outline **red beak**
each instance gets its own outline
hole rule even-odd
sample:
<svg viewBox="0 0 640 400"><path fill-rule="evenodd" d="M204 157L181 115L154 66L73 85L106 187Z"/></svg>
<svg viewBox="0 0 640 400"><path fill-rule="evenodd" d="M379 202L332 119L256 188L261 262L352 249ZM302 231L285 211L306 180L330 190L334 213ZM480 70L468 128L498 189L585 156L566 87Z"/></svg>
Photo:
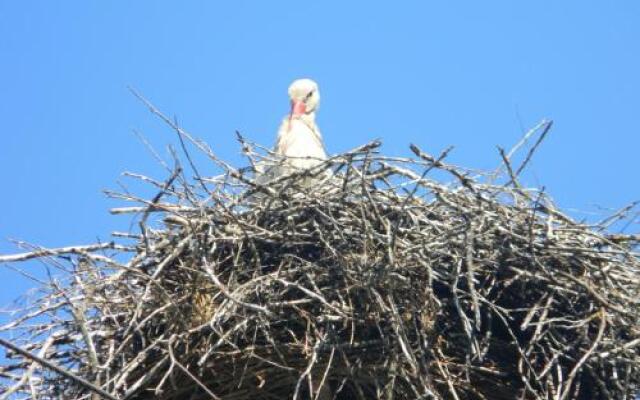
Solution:
<svg viewBox="0 0 640 400"><path fill-rule="evenodd" d="M294 117L298 117L306 112L306 106L304 102L299 100L292 100L291 103L291 109L289 118L290 120Z"/></svg>

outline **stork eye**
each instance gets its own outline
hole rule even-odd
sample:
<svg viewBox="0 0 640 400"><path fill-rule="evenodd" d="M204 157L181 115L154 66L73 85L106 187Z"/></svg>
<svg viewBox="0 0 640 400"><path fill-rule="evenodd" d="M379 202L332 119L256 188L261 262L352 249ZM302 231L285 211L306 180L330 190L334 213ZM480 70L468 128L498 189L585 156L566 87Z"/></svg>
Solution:
<svg viewBox="0 0 640 400"><path fill-rule="evenodd" d="M314 92L313 91L313 90L309 92L305 97L305 101L306 101L311 98Z"/></svg>

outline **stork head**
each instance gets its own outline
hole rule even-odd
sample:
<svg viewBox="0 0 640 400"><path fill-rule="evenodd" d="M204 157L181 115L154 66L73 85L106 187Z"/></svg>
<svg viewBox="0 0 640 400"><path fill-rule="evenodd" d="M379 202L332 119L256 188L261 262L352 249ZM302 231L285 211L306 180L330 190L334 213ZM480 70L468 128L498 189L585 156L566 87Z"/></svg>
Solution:
<svg viewBox="0 0 640 400"><path fill-rule="evenodd" d="M317 83L310 79L297 79L289 87L288 92L291 102L291 109L290 118L294 118L313 113L319 106L320 97Z"/></svg>

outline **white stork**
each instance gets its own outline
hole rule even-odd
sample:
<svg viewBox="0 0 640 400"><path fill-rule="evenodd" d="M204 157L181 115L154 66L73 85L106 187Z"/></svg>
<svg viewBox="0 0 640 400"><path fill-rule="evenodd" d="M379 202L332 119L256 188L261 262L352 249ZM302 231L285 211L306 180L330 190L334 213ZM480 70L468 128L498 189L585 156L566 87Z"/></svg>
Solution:
<svg viewBox="0 0 640 400"><path fill-rule="evenodd" d="M290 112L284 119L279 128L274 151L280 160L276 163L264 161L256 165L256 182L260 184L266 184L270 181L280 176L289 174L298 170L311 168L323 162L327 157L320 132L315 122L315 113L318 108L320 97L317 84L312 79L297 79L288 88L291 106ZM303 179L302 185L309 187L314 185L318 180L311 178ZM330 172L326 170L324 177L329 176Z"/></svg>
<svg viewBox="0 0 640 400"><path fill-rule="evenodd" d="M291 109L289 114L283 121L279 130L274 151L278 155L283 157L285 165L298 169L310 168L320 163L327 158L321 134L315 122L315 113L319 106L320 96L317 83L310 79L298 79L291 84L288 90L291 103ZM291 168L287 168L279 173L291 172L286 170Z"/></svg>

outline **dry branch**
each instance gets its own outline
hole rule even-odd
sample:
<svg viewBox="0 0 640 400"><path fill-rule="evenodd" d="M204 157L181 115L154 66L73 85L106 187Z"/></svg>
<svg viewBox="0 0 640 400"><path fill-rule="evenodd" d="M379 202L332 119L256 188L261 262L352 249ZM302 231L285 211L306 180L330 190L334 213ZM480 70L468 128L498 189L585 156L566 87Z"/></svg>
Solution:
<svg viewBox="0 0 640 400"><path fill-rule="evenodd" d="M114 234L128 245L115 243L47 249L0 257L0 262L14 262L40 258L67 266L68 274L42 283L42 296L4 328L30 356L10 352L8 362L0 368L0 389L28 397L36 390L41 399L86 399L99 389L119 399L285 399L289 398L342 399L631 399L640 381L640 263L637 235L614 234L599 226L582 225L555 208L546 194L522 188L516 180L549 129L550 123L539 124L537 141L518 169L510 165L514 151L500 151L507 173L476 175L446 161L447 151L435 157L412 145L416 158L390 158L380 154L378 141L333 157L318 167L265 182L256 180L253 168L237 169L216 158L206 144L195 139L145 100L145 104L186 140L210 156L220 170L216 177L198 177L189 184L178 164L165 182L131 174L161 190L153 199L140 199L129 193L109 195L135 203L111 212L141 214L140 231ZM239 137L251 167L274 161L274 155ZM454 179L446 183L428 177L433 170L444 171ZM116 255L133 249L129 258Z"/></svg>

